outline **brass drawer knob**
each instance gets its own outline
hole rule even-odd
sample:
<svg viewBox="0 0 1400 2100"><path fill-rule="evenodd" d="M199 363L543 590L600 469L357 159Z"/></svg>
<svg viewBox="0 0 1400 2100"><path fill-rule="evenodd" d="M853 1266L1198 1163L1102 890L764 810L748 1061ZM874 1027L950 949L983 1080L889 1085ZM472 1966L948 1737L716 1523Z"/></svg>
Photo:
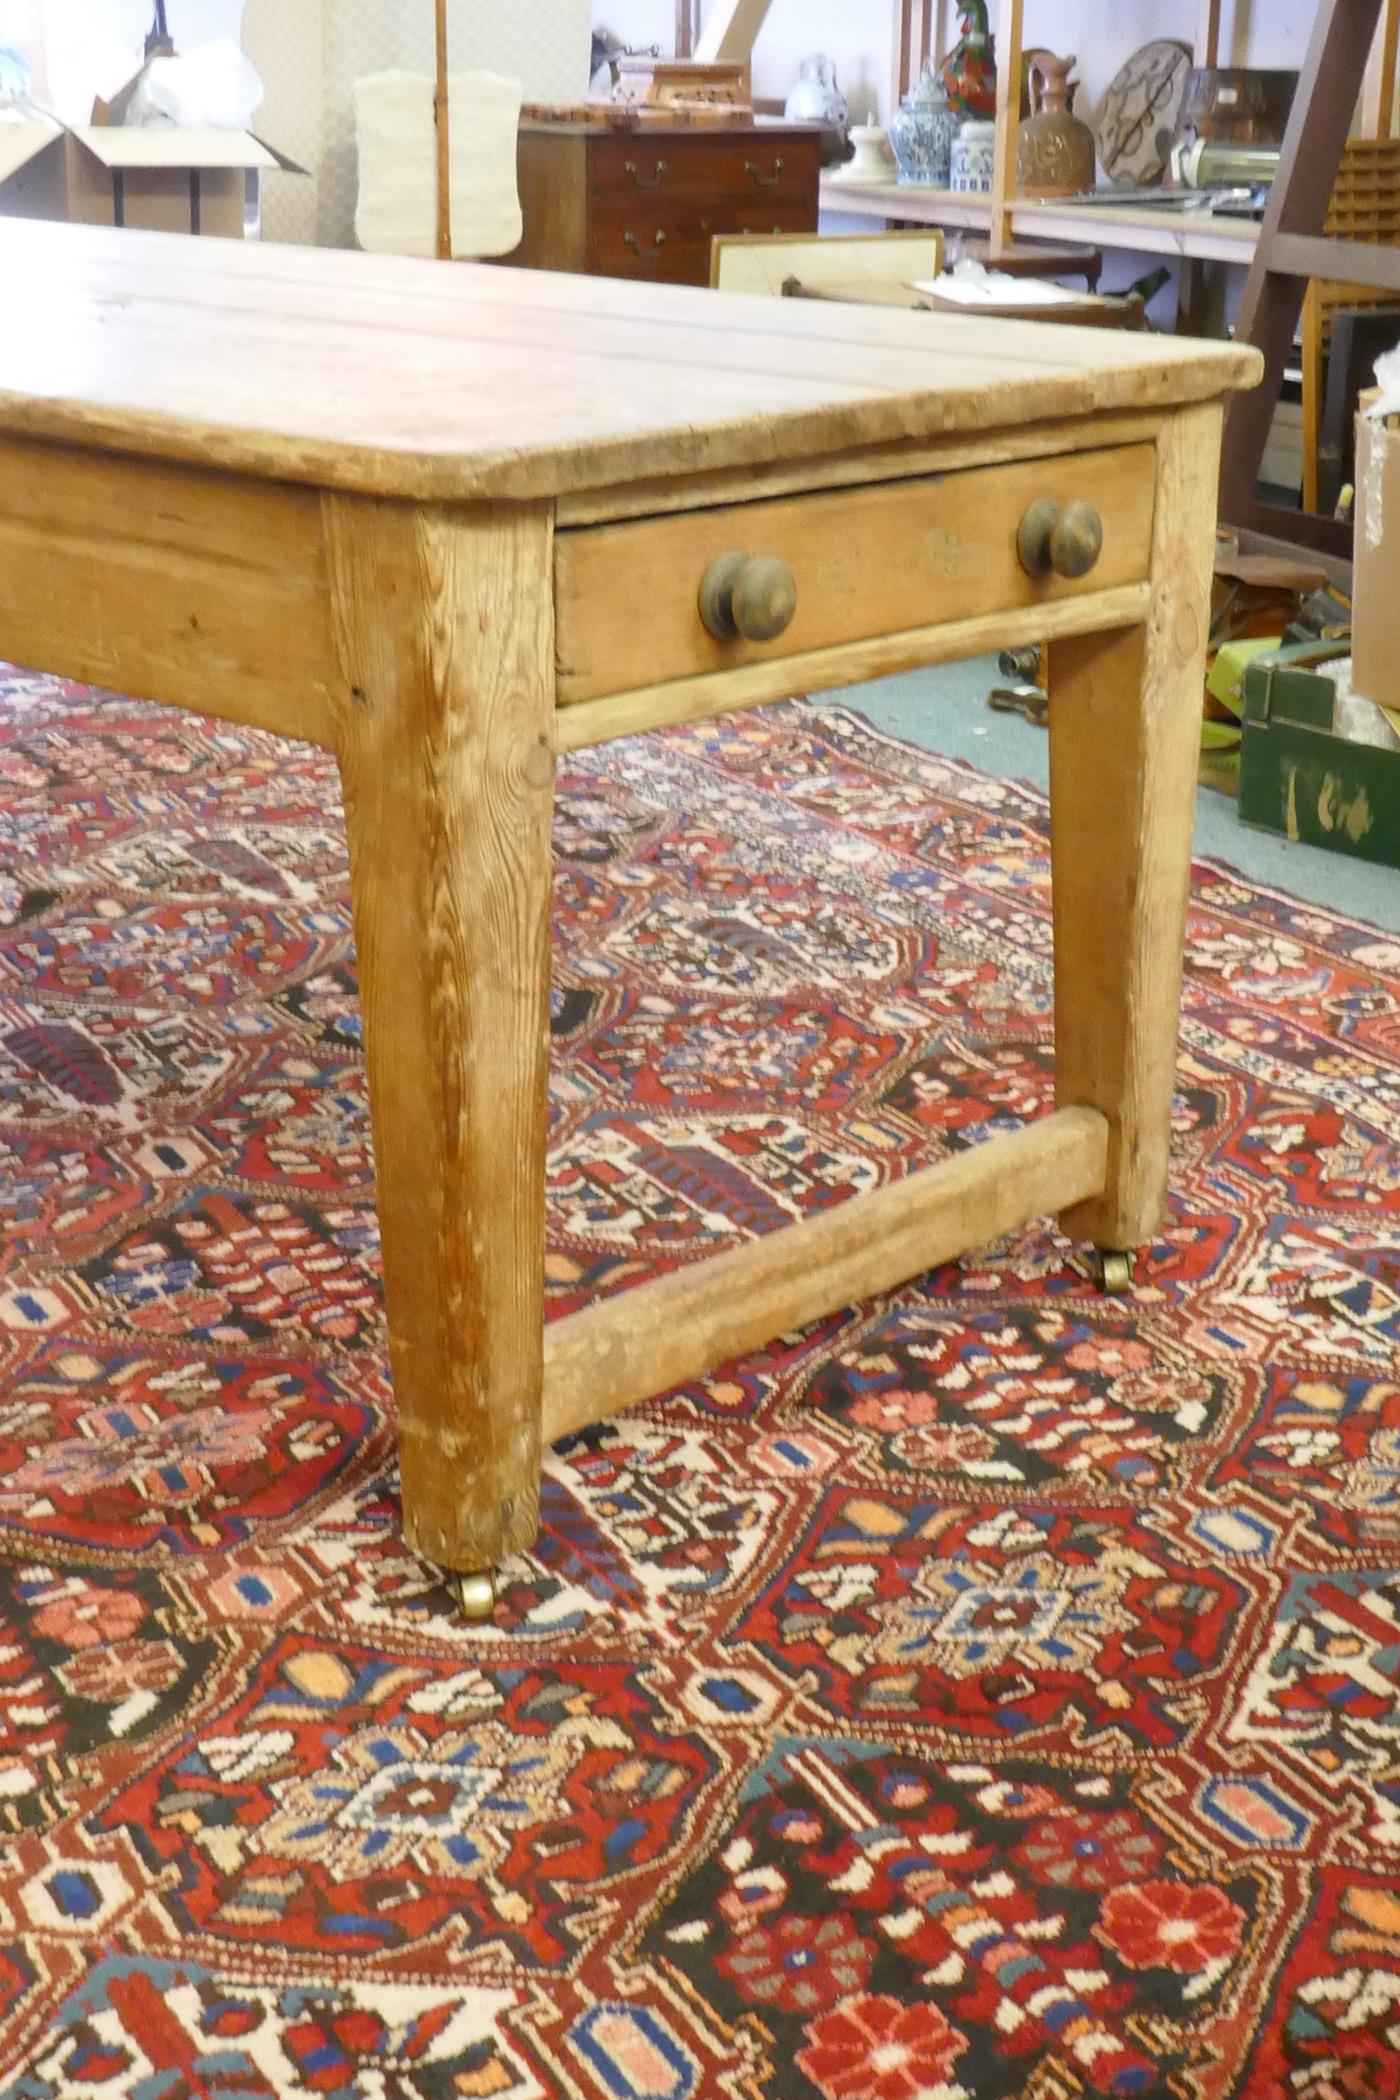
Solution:
<svg viewBox="0 0 1400 2100"><path fill-rule="evenodd" d="M1040 578L1054 574L1071 581L1088 575L1096 565L1103 549L1104 533L1101 517L1093 504L1079 501L1064 507L1053 498L1041 498L1032 503L1021 522L1017 543L1020 562L1030 576Z"/></svg>
<svg viewBox="0 0 1400 2100"><path fill-rule="evenodd" d="M740 638L753 642L770 642L780 637L790 626L797 608L797 584L790 565L777 558L751 558L737 552L716 557L707 567L699 589L699 612L705 628L718 641Z"/></svg>

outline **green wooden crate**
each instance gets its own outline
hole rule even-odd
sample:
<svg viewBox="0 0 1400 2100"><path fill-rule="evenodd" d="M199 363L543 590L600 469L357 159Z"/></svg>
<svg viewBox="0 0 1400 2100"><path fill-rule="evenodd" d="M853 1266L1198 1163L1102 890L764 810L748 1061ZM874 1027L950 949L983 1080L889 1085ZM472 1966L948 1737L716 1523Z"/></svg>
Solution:
<svg viewBox="0 0 1400 2100"><path fill-rule="evenodd" d="M1316 666L1348 653L1348 645L1333 642L1282 650L1252 662L1245 673L1239 808L1241 821L1298 841L1385 866L1400 868L1400 752L1350 742L1332 733L1336 684Z"/></svg>

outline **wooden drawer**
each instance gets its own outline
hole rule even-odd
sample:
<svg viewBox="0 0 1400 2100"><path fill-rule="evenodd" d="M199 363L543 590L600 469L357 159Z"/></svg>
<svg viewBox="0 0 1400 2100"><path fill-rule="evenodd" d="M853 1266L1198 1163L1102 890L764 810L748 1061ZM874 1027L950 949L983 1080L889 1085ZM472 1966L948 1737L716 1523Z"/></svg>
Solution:
<svg viewBox="0 0 1400 2100"><path fill-rule="evenodd" d="M750 233L777 234L811 232L811 218L801 206L751 206L753 218L741 218L737 209L709 206L667 208L645 201L618 214L614 207L593 219L588 238L588 270L595 274L701 285L710 284L712 239L718 234Z"/></svg>
<svg viewBox="0 0 1400 2100"><path fill-rule="evenodd" d="M685 220L680 213L664 214L653 204L644 204L624 217L595 220L589 228L587 265L589 273L675 283L708 284L712 234L708 224Z"/></svg>
<svg viewBox="0 0 1400 2100"><path fill-rule="evenodd" d="M728 155L728 136L709 140L701 136L652 138L640 133L621 133L589 140L588 183L592 209L614 204L621 210L634 209L646 202L663 207L674 206L679 200L700 201L713 186Z"/></svg>
<svg viewBox="0 0 1400 2100"><path fill-rule="evenodd" d="M1148 574L1155 482L1152 446L1135 445L904 481L563 531L556 538L558 697L563 704L914 630L1143 582ZM786 561L797 583L797 610L782 638L770 643L714 639L700 619L700 582L713 559L735 552ZM1103 548L1092 570L1081 577L1029 576L1018 557L1017 533L1029 507L1039 498L1094 505L1103 523Z"/></svg>
<svg viewBox="0 0 1400 2100"><path fill-rule="evenodd" d="M818 208L819 148L814 138L727 134L676 139L632 134L590 140L587 268L596 274L708 285L712 239L720 234L814 232Z"/></svg>
<svg viewBox="0 0 1400 2100"><path fill-rule="evenodd" d="M649 139L643 132L590 139L589 192L593 211L632 210L648 200L659 208L684 207L688 215L714 208L751 210L764 219L771 205L802 207L814 215L818 205L820 146L817 137L789 136L776 140L756 131L676 139L671 136Z"/></svg>

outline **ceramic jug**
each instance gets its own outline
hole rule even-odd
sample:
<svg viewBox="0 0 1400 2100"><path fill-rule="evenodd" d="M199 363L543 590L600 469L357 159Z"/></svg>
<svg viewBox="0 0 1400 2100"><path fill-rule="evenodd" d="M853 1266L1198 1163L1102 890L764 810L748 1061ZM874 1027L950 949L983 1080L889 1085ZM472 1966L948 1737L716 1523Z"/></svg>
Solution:
<svg viewBox="0 0 1400 2100"><path fill-rule="evenodd" d="M817 54L802 61L798 81L787 99L785 114L790 122L817 124L846 136L849 115L847 102L839 87L834 61L826 54Z"/></svg>
<svg viewBox="0 0 1400 2100"><path fill-rule="evenodd" d="M1031 197L1074 196L1093 188L1096 168L1095 138L1089 127L1071 112L1075 83L1070 77L1076 61L1073 56L1063 59L1045 50L1030 53L1029 74L1033 113L1018 129L1017 190Z"/></svg>

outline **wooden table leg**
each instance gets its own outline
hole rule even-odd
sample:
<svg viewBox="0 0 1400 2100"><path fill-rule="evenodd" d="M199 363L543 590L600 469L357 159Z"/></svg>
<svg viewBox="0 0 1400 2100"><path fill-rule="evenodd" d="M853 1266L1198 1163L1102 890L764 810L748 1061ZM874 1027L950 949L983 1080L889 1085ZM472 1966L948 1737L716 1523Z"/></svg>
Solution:
<svg viewBox="0 0 1400 2100"><path fill-rule="evenodd" d="M1168 422L1159 441L1150 616L1145 626L1054 643L1051 667L1050 741L1056 1004L1057 1103L1096 1107L1111 1125L1106 1191L1066 1212L1066 1226L1106 1250L1130 1250L1152 1238L1164 1213L1209 608L1221 417L1215 405L1183 411Z"/></svg>
<svg viewBox="0 0 1400 2100"><path fill-rule="evenodd" d="M533 1539L538 1523L543 1342L544 1179L548 1053L554 690L551 521L545 510L450 511L329 496L324 513L338 652L354 695L339 734L399 1442L406 1538L422 1555L453 1570L483 1571Z"/></svg>

